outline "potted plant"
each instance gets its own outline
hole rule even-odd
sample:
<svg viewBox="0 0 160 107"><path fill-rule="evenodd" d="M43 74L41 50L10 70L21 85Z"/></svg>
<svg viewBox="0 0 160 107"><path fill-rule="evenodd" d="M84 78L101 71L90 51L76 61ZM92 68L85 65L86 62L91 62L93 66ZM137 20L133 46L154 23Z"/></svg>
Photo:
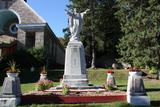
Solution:
<svg viewBox="0 0 160 107"><path fill-rule="evenodd" d="M8 67L4 70L7 72L7 76L10 77L17 77L20 72L20 71L17 67L16 63L13 59L12 61L10 61L7 63L9 67Z"/></svg>
<svg viewBox="0 0 160 107"><path fill-rule="evenodd" d="M47 80L39 80L36 84L36 88L35 86L36 91L43 91L52 87L53 87L53 83L55 83L51 80L45 79Z"/></svg>
<svg viewBox="0 0 160 107"><path fill-rule="evenodd" d="M40 76L40 80L48 79L47 78L47 71L45 66L44 65L41 69Z"/></svg>
<svg viewBox="0 0 160 107"><path fill-rule="evenodd" d="M68 95L70 92L70 88L67 84L63 84L62 89L62 94L64 95Z"/></svg>
<svg viewBox="0 0 160 107"><path fill-rule="evenodd" d="M110 70L108 70L106 71L107 75L107 81L106 79L108 90L110 90L114 89L118 86L116 86L116 82L114 76L113 77L114 71Z"/></svg>

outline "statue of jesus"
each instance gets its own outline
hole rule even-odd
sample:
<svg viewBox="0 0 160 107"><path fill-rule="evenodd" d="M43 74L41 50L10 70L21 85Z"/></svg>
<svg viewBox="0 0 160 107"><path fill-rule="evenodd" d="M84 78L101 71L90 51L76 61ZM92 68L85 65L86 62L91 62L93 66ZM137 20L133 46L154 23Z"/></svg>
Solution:
<svg viewBox="0 0 160 107"><path fill-rule="evenodd" d="M79 13L76 12L76 10L75 8L73 13L72 13L68 11L67 10L67 14L69 17L69 27L71 34L70 42L71 41L80 41L80 32L82 28L83 21L83 17L87 12L88 11L90 10L88 9L83 12Z"/></svg>

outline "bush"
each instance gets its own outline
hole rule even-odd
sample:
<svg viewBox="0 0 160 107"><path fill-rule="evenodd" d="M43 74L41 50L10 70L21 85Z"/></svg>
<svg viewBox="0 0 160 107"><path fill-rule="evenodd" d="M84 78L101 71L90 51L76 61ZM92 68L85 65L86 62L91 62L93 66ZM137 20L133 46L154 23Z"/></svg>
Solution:
<svg viewBox="0 0 160 107"><path fill-rule="evenodd" d="M68 95L70 92L70 88L69 90L70 87L69 86L65 84L64 86L63 84L62 91L63 96L64 95Z"/></svg>
<svg viewBox="0 0 160 107"><path fill-rule="evenodd" d="M45 65L46 64L46 60L47 56L45 49L41 47L37 48L32 48L28 50L29 53L39 62L40 62L41 65Z"/></svg>
<svg viewBox="0 0 160 107"><path fill-rule="evenodd" d="M37 91L42 91L50 88L53 87L53 81L49 80L39 80L36 84L36 88L35 86L36 90Z"/></svg>
<svg viewBox="0 0 160 107"><path fill-rule="evenodd" d="M155 67L151 67L151 69L149 71L150 74L156 74L157 73L157 69Z"/></svg>

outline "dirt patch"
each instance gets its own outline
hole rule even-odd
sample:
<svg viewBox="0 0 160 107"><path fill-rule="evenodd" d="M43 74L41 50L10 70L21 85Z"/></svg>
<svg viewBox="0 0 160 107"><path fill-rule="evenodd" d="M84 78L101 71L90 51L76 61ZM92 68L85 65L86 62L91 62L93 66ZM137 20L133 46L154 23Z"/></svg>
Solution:
<svg viewBox="0 0 160 107"><path fill-rule="evenodd" d="M126 92L118 90L114 90L116 91L87 91L83 92L77 91L70 91L68 95L65 96L109 96L122 95L126 95ZM63 96L62 92L61 91L57 92L56 91L52 92L46 91L32 91L30 92L22 94L25 95L58 95Z"/></svg>

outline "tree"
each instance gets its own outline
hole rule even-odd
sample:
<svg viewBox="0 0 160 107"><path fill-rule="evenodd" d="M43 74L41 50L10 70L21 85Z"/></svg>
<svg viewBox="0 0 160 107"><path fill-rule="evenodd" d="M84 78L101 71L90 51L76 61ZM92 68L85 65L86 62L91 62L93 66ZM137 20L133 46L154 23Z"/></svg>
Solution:
<svg viewBox="0 0 160 107"><path fill-rule="evenodd" d="M28 49L28 52L39 62L41 66L47 65L48 67L47 62L47 55L46 50L42 47L37 47L39 48L34 48Z"/></svg>
<svg viewBox="0 0 160 107"><path fill-rule="evenodd" d="M131 63L133 66L137 66L142 67L149 66L149 67L153 66L159 69L160 69L160 51L159 53L160 46L159 42L160 23L159 18L160 20L160 1L154 0L117 0L117 6L118 10L115 15L116 15L119 20L121 24L121 28L124 34L124 35L120 41L119 45L117 47L119 52L122 57L118 61Z"/></svg>

